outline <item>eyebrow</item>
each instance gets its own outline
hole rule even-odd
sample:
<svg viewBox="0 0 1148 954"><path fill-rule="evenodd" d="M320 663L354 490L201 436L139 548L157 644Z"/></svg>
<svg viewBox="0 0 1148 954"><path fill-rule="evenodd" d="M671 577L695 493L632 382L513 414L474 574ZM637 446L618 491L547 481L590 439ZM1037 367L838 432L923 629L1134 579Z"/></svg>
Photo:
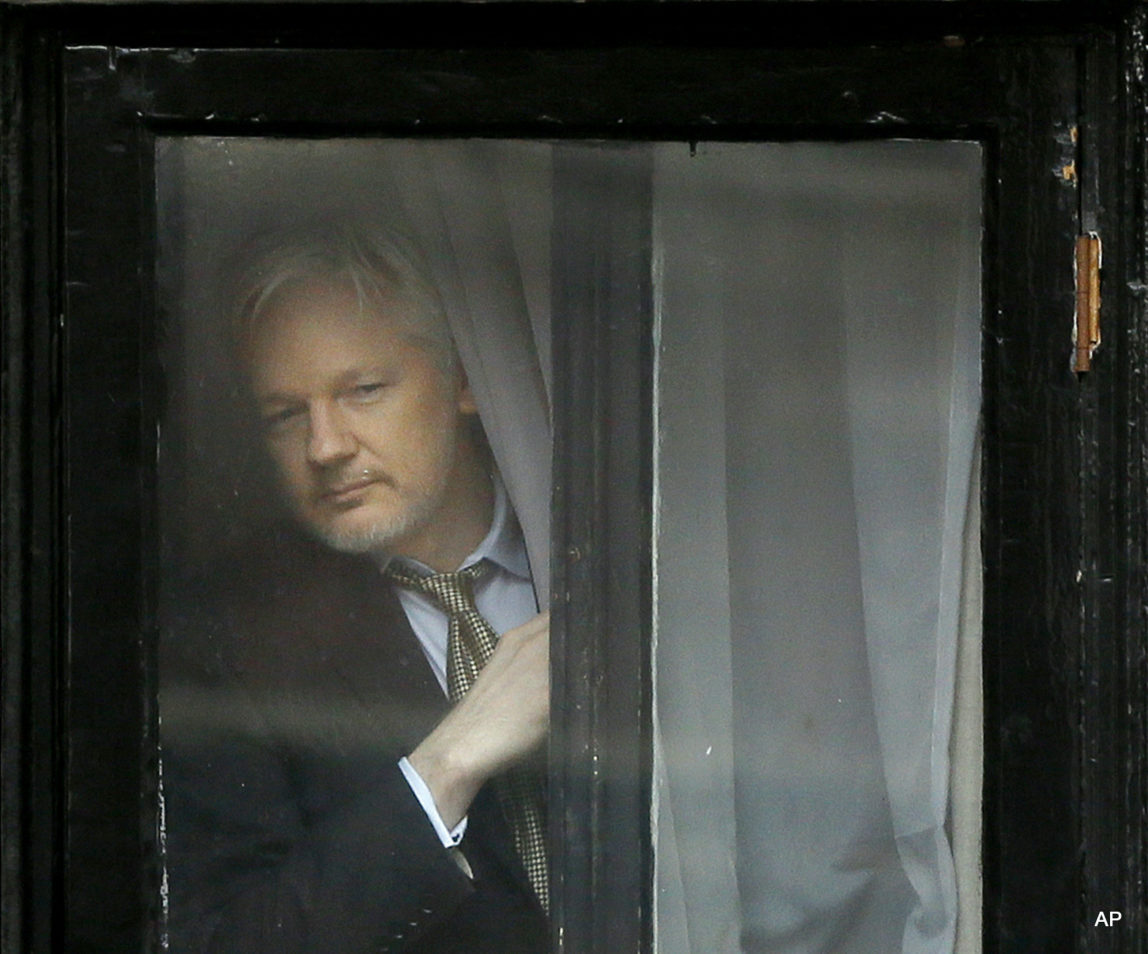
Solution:
<svg viewBox="0 0 1148 954"><path fill-rule="evenodd" d="M389 374L383 367L373 365L358 369L349 369L338 373L334 379L331 390L336 392L367 379L379 378L384 379L388 378ZM265 394L255 393L256 402L261 405L272 404L306 403L304 399L288 392L278 391L271 391Z"/></svg>
<svg viewBox="0 0 1148 954"><path fill-rule="evenodd" d="M304 399L284 391L276 391L260 392L253 389L253 395L255 402L260 405L276 403L281 404L299 403Z"/></svg>

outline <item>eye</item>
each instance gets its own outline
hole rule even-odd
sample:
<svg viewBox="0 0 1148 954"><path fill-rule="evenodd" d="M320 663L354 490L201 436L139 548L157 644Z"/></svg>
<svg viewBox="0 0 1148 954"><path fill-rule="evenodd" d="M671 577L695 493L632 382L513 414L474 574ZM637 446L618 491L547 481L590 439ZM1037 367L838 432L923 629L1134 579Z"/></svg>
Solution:
<svg viewBox="0 0 1148 954"><path fill-rule="evenodd" d="M384 382L378 381L367 381L355 385L348 390L348 395L351 399L364 401L373 399L378 396L383 390L385 386Z"/></svg>
<svg viewBox="0 0 1148 954"><path fill-rule="evenodd" d="M300 418L303 408L296 406L284 406L284 407L265 410L262 415L261 420L264 428L270 432L281 431L292 422Z"/></svg>

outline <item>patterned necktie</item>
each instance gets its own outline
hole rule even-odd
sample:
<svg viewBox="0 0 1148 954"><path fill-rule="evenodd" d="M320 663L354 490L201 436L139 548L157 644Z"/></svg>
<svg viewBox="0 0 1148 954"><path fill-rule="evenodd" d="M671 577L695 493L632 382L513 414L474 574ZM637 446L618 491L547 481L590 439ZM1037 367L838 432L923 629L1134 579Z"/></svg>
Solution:
<svg viewBox="0 0 1148 954"><path fill-rule="evenodd" d="M487 572L489 564L484 561L456 572L420 576L393 562L387 566L386 575L398 585L430 595L448 615L447 683L450 700L457 703L469 689L495 650L498 635L477 609L473 589L474 582ZM548 879L545 843L545 815L543 794L534 776L521 768L512 768L495 780L496 788L503 811L512 830L516 849L523 862L530 881L544 909L548 910Z"/></svg>

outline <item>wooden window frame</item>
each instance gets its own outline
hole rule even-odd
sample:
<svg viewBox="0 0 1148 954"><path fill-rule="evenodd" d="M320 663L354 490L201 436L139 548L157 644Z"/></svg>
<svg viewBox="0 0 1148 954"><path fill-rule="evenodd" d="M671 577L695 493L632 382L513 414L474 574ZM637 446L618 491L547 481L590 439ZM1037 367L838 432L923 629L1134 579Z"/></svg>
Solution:
<svg viewBox="0 0 1148 954"><path fill-rule="evenodd" d="M1148 532L1148 295L1144 5L914 3L318 6L257 6L3 7L4 609L4 950L154 950L157 882L154 791L154 570L143 547L100 554L108 538L149 539L155 512L151 419L159 378L153 281L151 146L156 134L510 135L639 139L972 138L986 143L984 501L986 747L985 951L1129 951L1148 943L1145 717ZM556 338L555 540L555 706L566 728L552 758L558 951L650 951L649 734L650 330L648 292L629 264L594 270L556 292L583 320ZM1071 239L1093 228L1105 237L1103 344L1088 375L1070 372ZM624 262L570 207L563 228L582 230L608 262ZM639 321L612 322L609 304L629 293ZM275 61L293 64L269 85L248 82ZM1106 933L1094 924L1096 912L1119 910L1124 922ZM452 94L449 77L470 76L479 93ZM623 790L609 780L638 764L637 783ZM111 591L130 597L112 613L96 597ZM578 437L570 422L588 420L594 429Z"/></svg>

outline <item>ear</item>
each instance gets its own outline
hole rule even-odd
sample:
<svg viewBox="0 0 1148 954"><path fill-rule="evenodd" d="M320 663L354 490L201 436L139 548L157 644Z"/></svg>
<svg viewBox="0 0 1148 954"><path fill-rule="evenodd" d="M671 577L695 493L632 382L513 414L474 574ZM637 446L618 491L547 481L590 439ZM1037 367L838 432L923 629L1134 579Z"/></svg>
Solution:
<svg viewBox="0 0 1148 954"><path fill-rule="evenodd" d="M458 406L460 413L470 415L476 415L478 411L477 405L474 399L465 370L460 367L458 374L459 374Z"/></svg>

